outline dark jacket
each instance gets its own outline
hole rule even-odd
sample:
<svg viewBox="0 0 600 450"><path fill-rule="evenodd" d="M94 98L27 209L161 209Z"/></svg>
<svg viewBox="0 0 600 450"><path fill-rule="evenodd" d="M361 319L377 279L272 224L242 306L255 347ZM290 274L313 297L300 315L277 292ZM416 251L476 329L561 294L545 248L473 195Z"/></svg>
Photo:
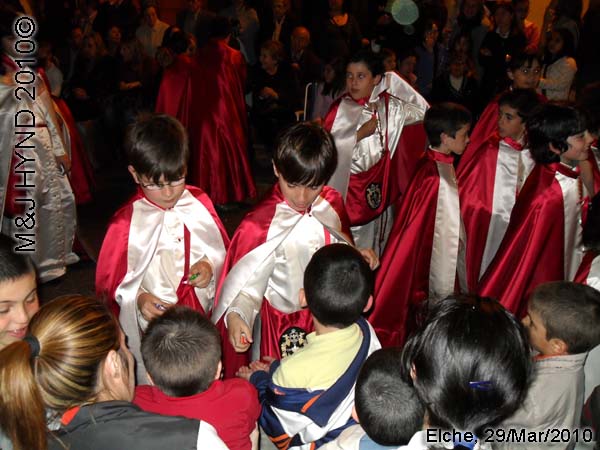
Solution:
<svg viewBox="0 0 600 450"><path fill-rule="evenodd" d="M83 406L69 423L53 433L54 437L50 436L48 442L48 450L63 450L67 448L74 450L84 449L89 450L163 450L167 449L188 450L197 450L197 445L200 421L175 417L167 417L145 412L131 403L123 401L109 401Z"/></svg>

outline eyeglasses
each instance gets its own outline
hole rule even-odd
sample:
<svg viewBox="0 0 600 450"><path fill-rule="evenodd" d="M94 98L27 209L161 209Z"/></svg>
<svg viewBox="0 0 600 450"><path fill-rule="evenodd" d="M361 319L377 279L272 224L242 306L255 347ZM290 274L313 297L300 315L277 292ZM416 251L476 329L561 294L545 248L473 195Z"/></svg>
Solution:
<svg viewBox="0 0 600 450"><path fill-rule="evenodd" d="M158 191L168 186L170 187L174 187L179 186L185 183L185 177L182 177L182 178L172 181L165 183L153 183L145 184L141 182L140 181L140 186L151 191Z"/></svg>

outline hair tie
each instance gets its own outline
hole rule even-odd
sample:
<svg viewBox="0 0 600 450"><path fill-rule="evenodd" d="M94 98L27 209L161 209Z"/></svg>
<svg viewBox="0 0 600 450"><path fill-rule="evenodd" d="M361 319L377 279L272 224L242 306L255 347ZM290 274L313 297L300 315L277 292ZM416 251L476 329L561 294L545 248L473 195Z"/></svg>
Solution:
<svg viewBox="0 0 600 450"><path fill-rule="evenodd" d="M30 349L31 357L31 358L35 358L39 356L40 350L40 344L38 338L30 334L29 334L22 340L25 341L28 345Z"/></svg>

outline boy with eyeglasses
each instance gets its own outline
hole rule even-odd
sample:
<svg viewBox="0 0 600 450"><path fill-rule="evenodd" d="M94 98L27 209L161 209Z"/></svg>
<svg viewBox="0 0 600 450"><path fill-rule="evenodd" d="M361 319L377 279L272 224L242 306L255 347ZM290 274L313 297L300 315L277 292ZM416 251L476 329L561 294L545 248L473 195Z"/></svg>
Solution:
<svg viewBox="0 0 600 450"><path fill-rule="evenodd" d="M99 255L96 276L96 289L98 297L106 299L116 312L137 362L138 383L146 384L146 374L140 352L140 336L150 320L161 315L173 304L185 305L206 315L211 314L215 293L215 281L220 274L230 240L208 197L201 189L184 185L189 152L186 133L180 122L170 116L154 114L139 118L129 131L127 150L129 164L128 169L139 188L137 193L112 218Z"/></svg>

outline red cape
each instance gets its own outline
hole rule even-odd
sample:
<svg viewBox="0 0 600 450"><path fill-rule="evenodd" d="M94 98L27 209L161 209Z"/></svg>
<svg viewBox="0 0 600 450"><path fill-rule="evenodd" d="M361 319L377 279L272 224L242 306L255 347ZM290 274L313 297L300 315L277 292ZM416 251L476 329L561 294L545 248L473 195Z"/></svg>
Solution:
<svg viewBox="0 0 600 450"><path fill-rule="evenodd" d="M345 203L352 226L363 225L371 221L382 213L390 205L399 205L401 196L406 190L420 160L425 152L427 140L423 124L420 122L404 126L397 145L392 157L387 154L376 164L367 171L350 175ZM342 100L343 96L335 101L330 108L324 120L324 128L330 133ZM370 187L377 185L381 188L381 202L377 208L369 207L369 202L365 200ZM390 96L385 91L382 96Z"/></svg>
<svg viewBox="0 0 600 450"><path fill-rule="evenodd" d="M460 199L461 211L466 237L466 251L465 256L467 283L469 292L475 292L479 282L479 278L483 256L485 249L492 212L496 167L498 156L499 136L495 133L476 149L472 150L470 158L461 160L457 169L457 179L460 186Z"/></svg>
<svg viewBox="0 0 600 450"><path fill-rule="evenodd" d="M437 152L428 151L418 163L415 174L409 186L400 209L397 215L376 276L374 308L368 318L375 330L383 347L394 346L401 346L410 332L414 330L416 314L420 305L429 295L429 275L434 235L436 210L440 180L435 158L446 158L448 163L452 164L452 156L443 155Z"/></svg>
<svg viewBox="0 0 600 450"><path fill-rule="evenodd" d="M219 301L223 284L229 272L241 258L267 241L267 235L276 211L277 205L285 201L278 184L277 183L259 204L245 216L232 238L218 284L215 298ZM237 353L229 341L223 315L216 323L221 333L223 346L223 361L225 378L232 378L240 367L249 363L250 351L243 353ZM347 236L351 236L347 214L340 194L326 185L320 195L328 201L336 211L342 222L342 230Z"/></svg>
<svg viewBox="0 0 600 450"><path fill-rule="evenodd" d="M600 252L596 251L587 251L584 255L583 259L575 277L573 281L577 283L587 284L587 281L593 261L600 255Z"/></svg>
<svg viewBox="0 0 600 450"><path fill-rule="evenodd" d="M99 255L96 272L96 294L100 299L105 300L112 310L116 313L116 317L119 317L119 307L115 299L116 290L126 276L127 266L128 247L130 228L134 202L144 197L140 189L134 196L114 214L109 224ZM220 231L226 248L229 242L227 233L210 200L204 192L196 187L186 186L187 190L208 210Z"/></svg>
<svg viewBox="0 0 600 450"><path fill-rule="evenodd" d="M526 313L526 301L532 289L544 282L565 280L564 256L565 252L564 245L565 234L563 194L560 186L555 176L557 171L569 176L573 176L571 171L559 163L536 165L525 183L514 206L505 236L495 257L481 279L478 290L480 295L498 299L507 309L520 318Z"/></svg>
<svg viewBox="0 0 600 450"><path fill-rule="evenodd" d="M187 130L189 128L193 104L191 86L191 80L194 69L194 62L187 55L178 55L172 65L171 65L164 70L155 107L156 112L167 114L177 118Z"/></svg>

